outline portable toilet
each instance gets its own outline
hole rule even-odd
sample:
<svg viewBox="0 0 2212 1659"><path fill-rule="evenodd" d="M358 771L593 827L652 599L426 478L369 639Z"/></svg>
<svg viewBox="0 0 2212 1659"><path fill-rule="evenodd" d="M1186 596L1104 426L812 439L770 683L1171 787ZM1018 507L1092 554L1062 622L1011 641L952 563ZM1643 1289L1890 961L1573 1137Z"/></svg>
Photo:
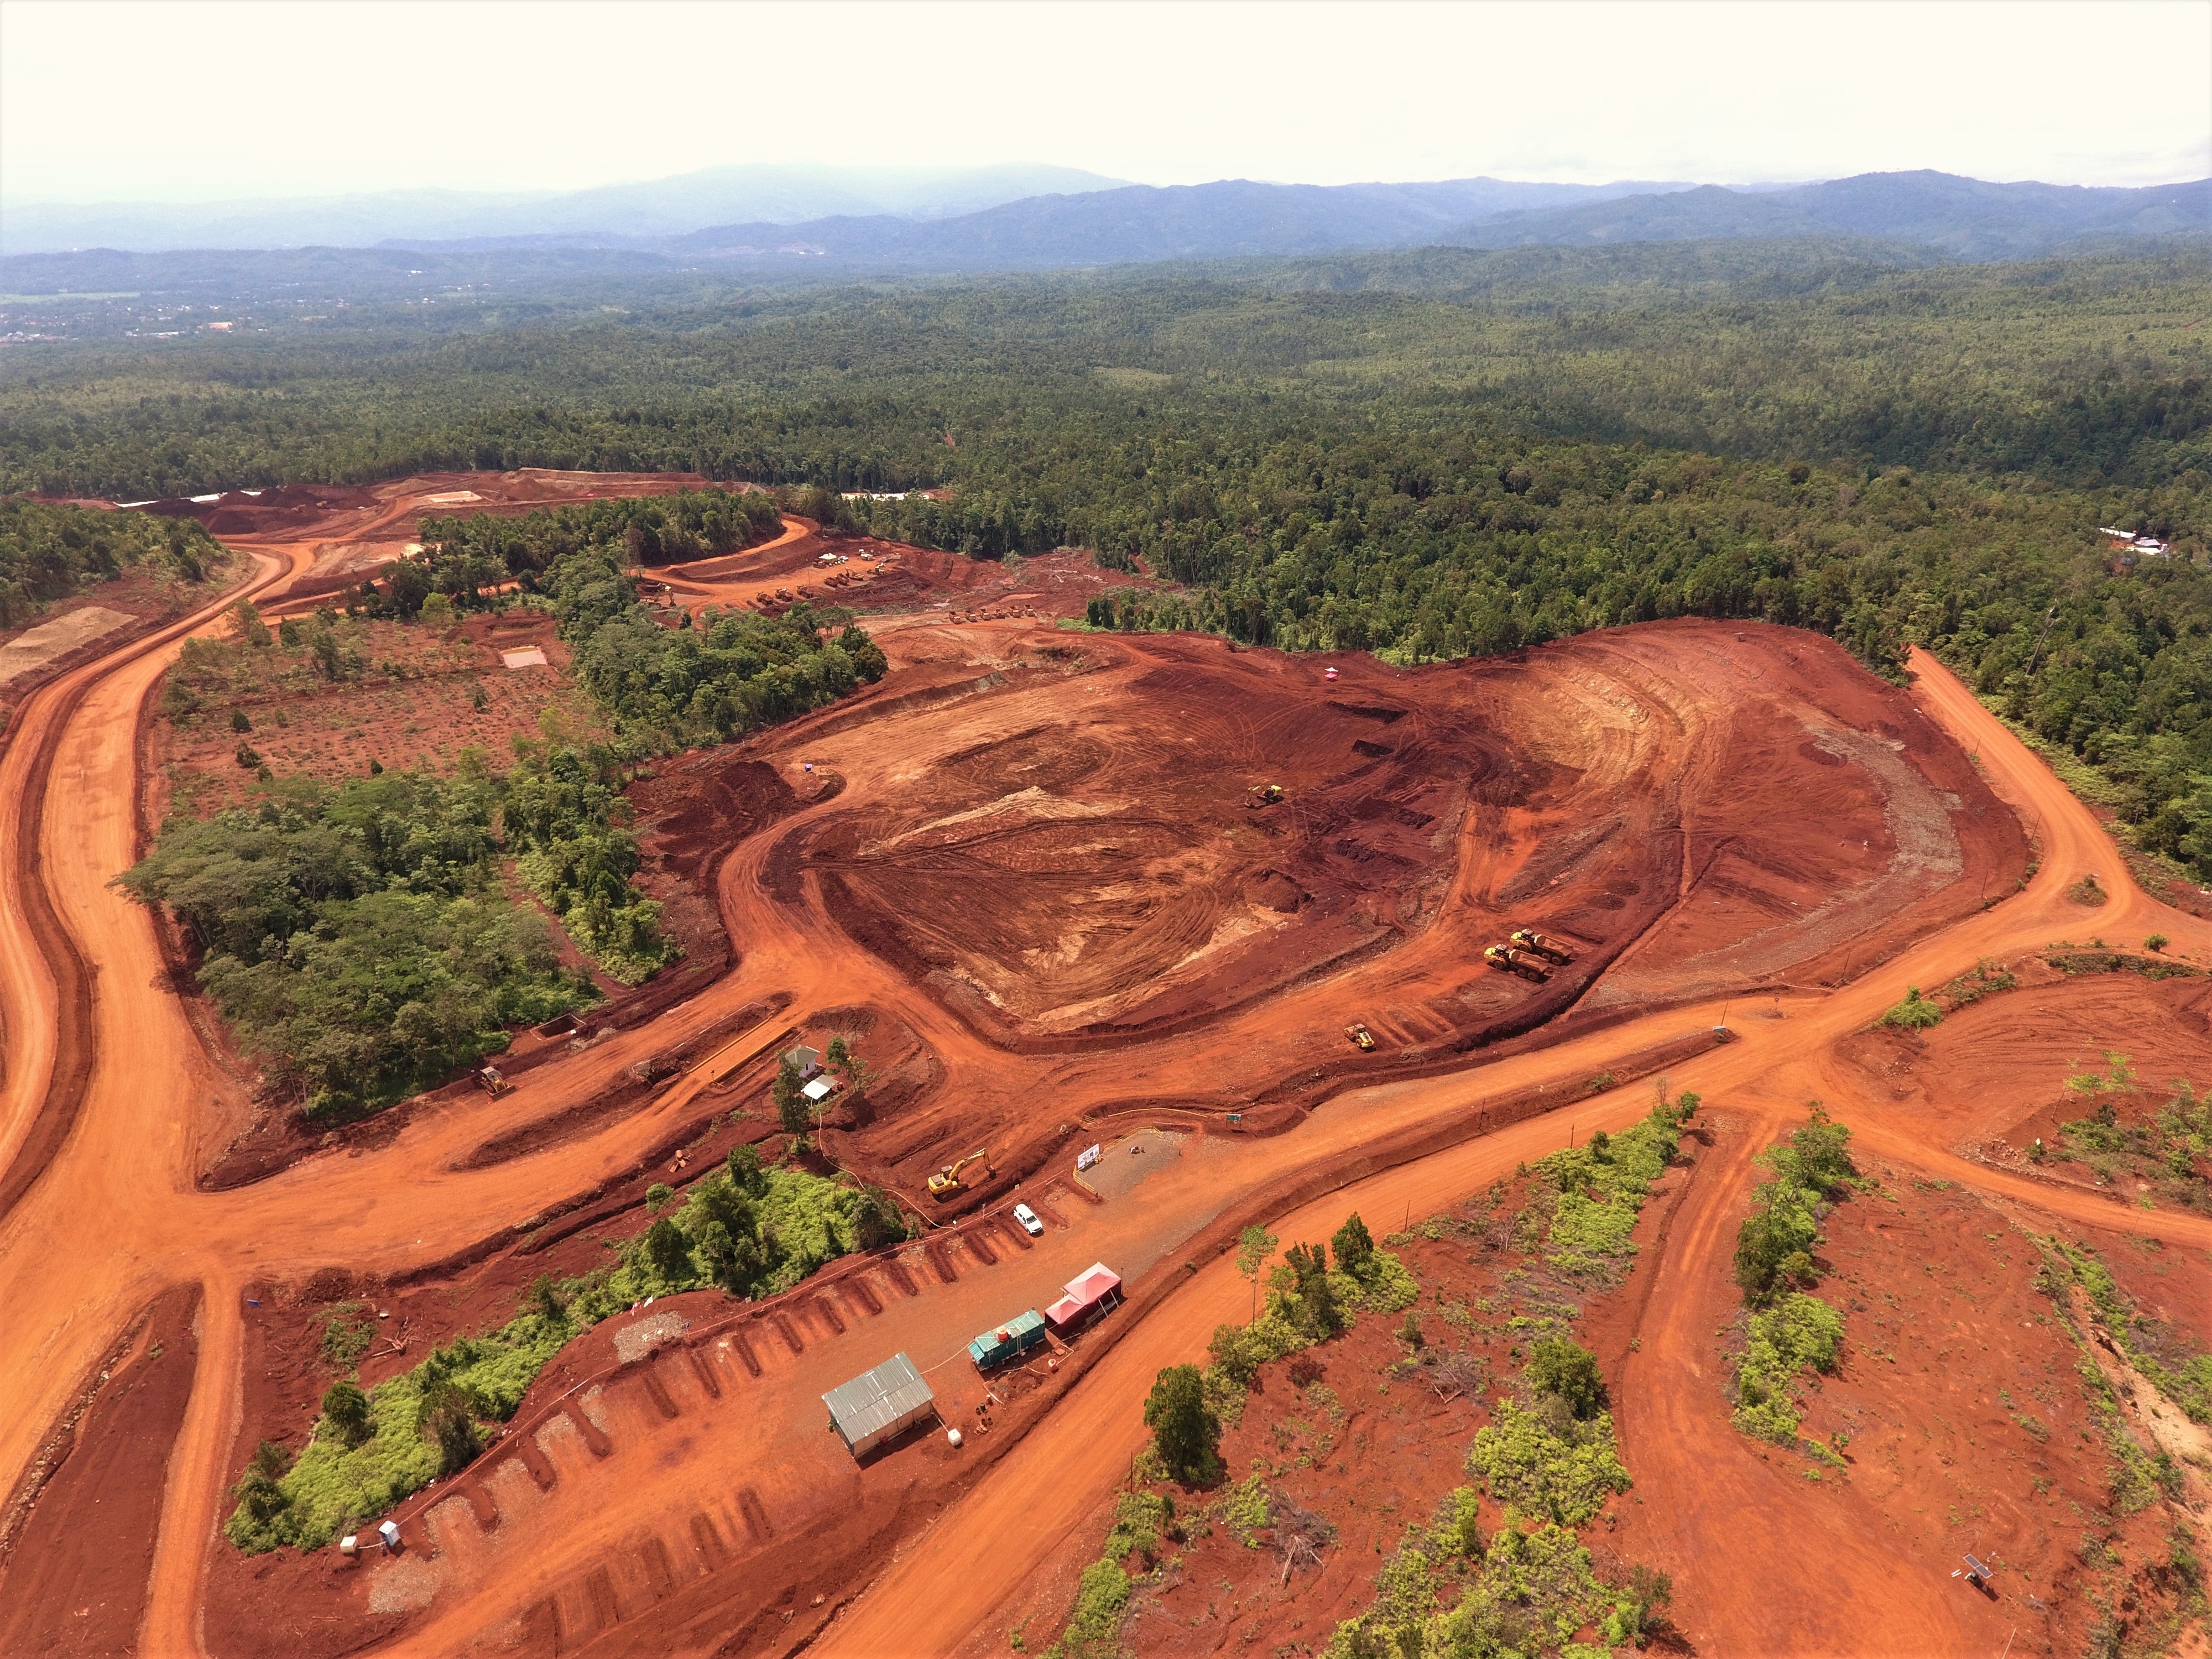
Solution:
<svg viewBox="0 0 2212 1659"><path fill-rule="evenodd" d="M398 1553L401 1544L400 1530L396 1523L387 1520L378 1529L385 1550L388 1553Z"/></svg>

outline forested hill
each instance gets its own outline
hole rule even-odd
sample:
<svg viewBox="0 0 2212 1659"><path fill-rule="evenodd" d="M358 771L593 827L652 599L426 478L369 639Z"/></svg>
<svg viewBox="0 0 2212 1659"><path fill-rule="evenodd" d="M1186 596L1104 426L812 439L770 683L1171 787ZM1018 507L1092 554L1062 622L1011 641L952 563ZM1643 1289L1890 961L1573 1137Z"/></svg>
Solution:
<svg viewBox="0 0 2212 1659"><path fill-rule="evenodd" d="M883 532L988 557L1076 544L1184 584L1164 599L1101 606L1109 625L1201 626L1292 648L1369 648L1401 662L1504 650L1598 625L1681 614L1763 617L1829 632L1883 671L1913 641L1940 650L2015 715L2096 763L2143 839L2212 878L2212 409L2205 392L2212 275L2203 256L1904 270L1815 242L1771 248L1430 254L1411 273L1335 259L1242 269L1238 279L1148 276L794 294L438 325L395 310L332 329L33 349L0 365L0 444L7 486L137 498L309 478L360 479L443 466L690 469L715 477L878 491L949 485L951 500L854 506ZM2117 565L2101 526L2166 536L2175 556Z"/></svg>

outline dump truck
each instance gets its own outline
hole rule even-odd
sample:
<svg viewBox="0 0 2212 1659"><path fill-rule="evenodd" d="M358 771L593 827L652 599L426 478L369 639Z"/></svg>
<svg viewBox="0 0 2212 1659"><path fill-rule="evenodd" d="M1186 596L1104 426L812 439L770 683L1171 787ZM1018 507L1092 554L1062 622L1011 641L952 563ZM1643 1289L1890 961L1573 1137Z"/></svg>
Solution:
<svg viewBox="0 0 2212 1659"><path fill-rule="evenodd" d="M1374 1037L1363 1023L1355 1022L1345 1027L1345 1036L1363 1051L1372 1051L1376 1045Z"/></svg>
<svg viewBox="0 0 2212 1659"><path fill-rule="evenodd" d="M1550 976L1550 970L1540 959L1531 953L1508 945L1494 945L1485 948L1484 956L1488 965L1514 973L1538 982L1547 981Z"/></svg>
<svg viewBox="0 0 2212 1659"><path fill-rule="evenodd" d="M1565 965L1574 960L1572 950L1562 942L1528 927L1522 927L1511 934L1511 945L1525 951L1532 951L1558 964Z"/></svg>
<svg viewBox="0 0 2212 1659"><path fill-rule="evenodd" d="M988 1148L979 1148L963 1158L956 1160L928 1177L927 1185L932 1196L942 1200L963 1188L962 1175L965 1169L976 1163L987 1159Z"/></svg>
<svg viewBox="0 0 2212 1659"><path fill-rule="evenodd" d="M1262 786L1255 785L1249 791L1245 804L1248 807L1262 808L1280 802L1284 798L1284 790L1279 784L1270 783Z"/></svg>

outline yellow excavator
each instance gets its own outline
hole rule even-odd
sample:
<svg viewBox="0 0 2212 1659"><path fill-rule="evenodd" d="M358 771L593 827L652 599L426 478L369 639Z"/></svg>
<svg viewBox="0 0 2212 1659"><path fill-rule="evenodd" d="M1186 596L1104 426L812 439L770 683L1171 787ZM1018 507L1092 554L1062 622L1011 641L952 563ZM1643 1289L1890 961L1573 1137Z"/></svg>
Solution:
<svg viewBox="0 0 2212 1659"><path fill-rule="evenodd" d="M1263 786L1253 786L1248 792L1245 805L1249 808L1262 808L1280 802L1284 798L1285 792L1279 784L1270 783Z"/></svg>
<svg viewBox="0 0 2212 1659"><path fill-rule="evenodd" d="M1574 959L1571 949L1560 941L1529 927L1522 927L1510 935L1512 945L1545 957L1558 964L1565 965Z"/></svg>
<svg viewBox="0 0 2212 1659"><path fill-rule="evenodd" d="M945 1166L928 1177L927 1187L933 1197L940 1200L963 1189L962 1172L969 1166L988 1158L988 1147L980 1148Z"/></svg>

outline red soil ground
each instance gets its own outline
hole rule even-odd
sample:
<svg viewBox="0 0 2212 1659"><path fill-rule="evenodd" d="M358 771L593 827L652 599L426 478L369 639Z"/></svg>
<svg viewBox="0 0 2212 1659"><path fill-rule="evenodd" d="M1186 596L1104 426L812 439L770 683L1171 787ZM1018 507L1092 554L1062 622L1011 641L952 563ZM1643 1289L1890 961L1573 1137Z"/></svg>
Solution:
<svg viewBox="0 0 2212 1659"><path fill-rule="evenodd" d="M32 1508L6 1516L12 1528L0 1541L0 1653L118 1656L138 1652L155 1536L173 1446L191 1395L198 1347L199 1297L195 1287L165 1292L143 1315L119 1352L100 1371L63 1442L47 1450L52 1471Z"/></svg>
<svg viewBox="0 0 2212 1659"><path fill-rule="evenodd" d="M1246 1218L1323 1237L1351 1210L1419 1215L1594 1127L1623 1127L1649 1095L1605 1079L1662 1050L1727 1124L1654 1247L1618 1383L1628 1464L1671 1525L1650 1553L1674 1574L1702 1650L1985 1650L1994 1607L1922 1581L1948 1540L1890 1534L1726 1425L1711 1366L1752 1156L1815 1094L1858 1129L1864 1158L2080 1228L2212 1245L2212 1222L2170 1207L2124 1210L2107 1198L1960 1155L1962 1134L1876 1083L1854 1036L1904 984L1941 987L1982 957L2013 960L2080 934L2063 890L2112 847L2086 812L1964 693L1930 665L1910 693L1875 684L1829 645L1785 631L1695 623L1623 630L1484 665L1395 670L1342 659L1339 684L1322 666L1188 637L1103 638L1009 619L1011 588L979 609L880 616L895 672L878 687L718 757L690 757L662 776L716 781L688 813L679 784L646 799L667 879L710 882L738 960L721 979L573 1051L550 1048L510 1095L427 1098L374 1135L221 1193L194 1177L235 1133L244 1103L180 1018L145 913L104 887L135 854L137 715L174 641L140 645L63 676L26 704L18 739L0 757L0 1003L12 1050L0 1085L0 1294L35 1362L0 1370L0 1469L24 1470L126 1328L131 1312L177 1285L205 1288L195 1383L180 1424L156 1529L140 1647L330 1652L398 1623L392 1651L460 1651L469 1643L629 1651L950 1651L1023 1589L1085 1525L1144 1437L1135 1406L1159 1364L1194 1358L1249 1290L1215 1250ZM595 1334L560 1364L525 1406L515 1434L464 1481L404 1510L414 1540L400 1560L342 1576L322 1557L253 1576L218 1539L246 1449L270 1429L296 1434L320 1379L299 1358L319 1293L361 1285L410 1322L410 1344L503 1316L533 1273L532 1236L568 1255L592 1250L648 1176L757 1085L740 1060L860 1009L907 1091L824 1138L836 1160L886 1179L935 1219L1038 1192L1073 1147L1154 1121L1210 1130L1132 1192L1096 1206L1066 1188L1029 1249L995 1217L910 1264L855 1261L746 1323L758 1374L703 1320L692 1347L580 1381L629 1322ZM1136 1293L1034 1396L951 1459L918 1442L860 1469L824 1443L818 1395L905 1346L927 1365L1097 1258L1113 1261ZM1580 959L1540 989L1483 969L1479 951L1509 921L1577 932ZM328 565L357 504L254 538L272 590ZM1748 1503L1822 1547L1753 1562L1716 1559ZM2188 939L2171 912L2116 890L2094 924L2114 939ZM997 1173L939 1212L921 1179L988 1135ZM1874 1384L1854 1408L1870 1439L1930 1409L1912 1386ZM404 522L470 481L419 481L368 503L363 526ZM1959 1217L1930 1215L1913 1247L1963 1267ZM68 1583L67 1564L26 1541L5 1569ZM1682 1046L1735 999L1737 1042ZM1281 781L1291 799L1263 812L1237 804L1249 782ZM952 1364L939 1390L972 1423L977 1393ZM750 577L696 582L700 603L748 598ZM112 1534L115 1555L157 1524L143 1509ZM1381 1041L1360 1055L1339 1033L1362 1018ZM2029 823L2044 861L2016 897ZM1790 986L1753 1019L1747 988ZM1954 1349L1920 1362L1964 1384Z"/></svg>

